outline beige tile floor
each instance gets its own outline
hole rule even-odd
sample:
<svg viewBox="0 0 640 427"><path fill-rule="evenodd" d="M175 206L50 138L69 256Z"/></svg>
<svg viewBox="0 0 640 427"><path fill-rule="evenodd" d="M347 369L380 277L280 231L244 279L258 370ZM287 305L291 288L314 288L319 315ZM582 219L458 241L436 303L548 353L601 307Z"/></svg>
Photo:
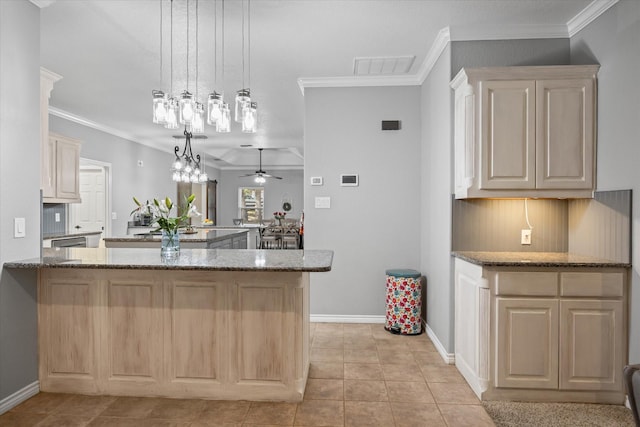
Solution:
<svg viewBox="0 0 640 427"><path fill-rule="evenodd" d="M204 426L348 426L416 427L423 426L494 426L493 422L454 366L446 365L427 336L399 336L388 333L379 324L347 324L313 323L311 327L312 342L310 371L304 399L302 403L189 400L98 396L40 393L0 417L0 426L120 426L124 427L171 426L199 427Z"/></svg>

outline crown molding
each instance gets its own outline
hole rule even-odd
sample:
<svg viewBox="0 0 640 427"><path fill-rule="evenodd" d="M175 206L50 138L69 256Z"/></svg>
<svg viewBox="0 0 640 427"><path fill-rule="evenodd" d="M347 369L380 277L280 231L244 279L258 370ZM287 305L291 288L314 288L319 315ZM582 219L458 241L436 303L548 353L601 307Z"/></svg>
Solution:
<svg viewBox="0 0 640 427"><path fill-rule="evenodd" d="M619 1L620 0L595 0L586 7L574 17L568 21L566 25L567 27L569 37L572 37Z"/></svg>
<svg viewBox="0 0 640 427"><path fill-rule="evenodd" d="M56 2L56 0L31 0L29 1L40 8L44 8L47 7Z"/></svg>
<svg viewBox="0 0 640 427"><path fill-rule="evenodd" d="M313 78L298 78L298 85L303 95L306 88L323 87L356 87L379 86L415 86L420 84L415 75L391 75L387 76L349 76L335 77Z"/></svg>
<svg viewBox="0 0 640 427"><path fill-rule="evenodd" d="M450 27L444 27L439 32L430 48L417 73L417 79L420 85L424 82L430 73L438 59L451 40L451 36Z"/></svg>
<svg viewBox="0 0 640 427"><path fill-rule="evenodd" d="M75 123L107 133L132 142L150 146L150 147L154 147L150 144L140 140L132 135L106 125L101 124L61 109L55 107L49 106L49 114L68 120Z"/></svg>

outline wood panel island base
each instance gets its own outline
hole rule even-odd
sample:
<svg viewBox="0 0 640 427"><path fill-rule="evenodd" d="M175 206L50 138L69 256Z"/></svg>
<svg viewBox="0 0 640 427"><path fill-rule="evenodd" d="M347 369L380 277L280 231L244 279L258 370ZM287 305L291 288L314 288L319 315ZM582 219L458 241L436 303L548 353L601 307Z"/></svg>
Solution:
<svg viewBox="0 0 640 427"><path fill-rule="evenodd" d="M224 250L183 250L173 265L162 264L158 249L96 249L107 252L105 261L94 264L60 264L40 267L38 294L39 332L39 375L41 391L113 395L242 400L302 401L309 367L309 272L330 270L332 251L289 251L297 254L266 253L279 251ZM74 249L68 258L90 259L86 252L93 249ZM129 259L127 268L119 268L115 258Z"/></svg>

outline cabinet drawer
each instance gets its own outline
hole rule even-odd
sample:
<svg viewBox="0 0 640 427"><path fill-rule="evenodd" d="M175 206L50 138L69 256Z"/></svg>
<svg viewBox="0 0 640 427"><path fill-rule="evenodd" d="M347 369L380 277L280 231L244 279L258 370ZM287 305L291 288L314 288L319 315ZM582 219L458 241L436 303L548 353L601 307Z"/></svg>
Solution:
<svg viewBox="0 0 640 427"><path fill-rule="evenodd" d="M558 273L554 272L497 272L495 275L495 291L496 295L510 295L517 296L521 295L532 296L556 296L558 292L557 286L558 278Z"/></svg>
<svg viewBox="0 0 640 427"><path fill-rule="evenodd" d="M609 273L573 272L561 273L560 284L561 282L561 296L570 297L623 297L624 276L623 272Z"/></svg>

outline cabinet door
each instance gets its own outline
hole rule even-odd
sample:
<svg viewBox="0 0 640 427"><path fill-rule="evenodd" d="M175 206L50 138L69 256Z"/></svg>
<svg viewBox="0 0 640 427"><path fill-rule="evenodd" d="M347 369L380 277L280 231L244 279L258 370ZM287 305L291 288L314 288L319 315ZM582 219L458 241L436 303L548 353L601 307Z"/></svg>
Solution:
<svg viewBox="0 0 640 427"><path fill-rule="evenodd" d="M480 144L481 156L481 189L535 189L535 80L522 80L520 81L489 81L481 82Z"/></svg>
<svg viewBox="0 0 640 427"><path fill-rule="evenodd" d="M551 299L496 298L496 361L495 369L496 387L515 388L554 389L558 388L558 300Z"/></svg>
<svg viewBox="0 0 640 427"><path fill-rule="evenodd" d="M594 82L590 79L574 79L572 80L541 80L536 82L536 97L537 115L536 124L537 188L546 189L594 189L593 175L594 139Z"/></svg>
<svg viewBox="0 0 640 427"><path fill-rule="evenodd" d="M560 305L561 316L560 325L560 388L567 390L599 390L622 391L621 375L624 362L624 352L623 339L625 335L623 323L623 303L619 300L561 300Z"/></svg>
<svg viewBox="0 0 640 427"><path fill-rule="evenodd" d="M74 142L57 139L56 144L56 197L60 198L75 199L80 199L79 188L79 163L80 145Z"/></svg>

